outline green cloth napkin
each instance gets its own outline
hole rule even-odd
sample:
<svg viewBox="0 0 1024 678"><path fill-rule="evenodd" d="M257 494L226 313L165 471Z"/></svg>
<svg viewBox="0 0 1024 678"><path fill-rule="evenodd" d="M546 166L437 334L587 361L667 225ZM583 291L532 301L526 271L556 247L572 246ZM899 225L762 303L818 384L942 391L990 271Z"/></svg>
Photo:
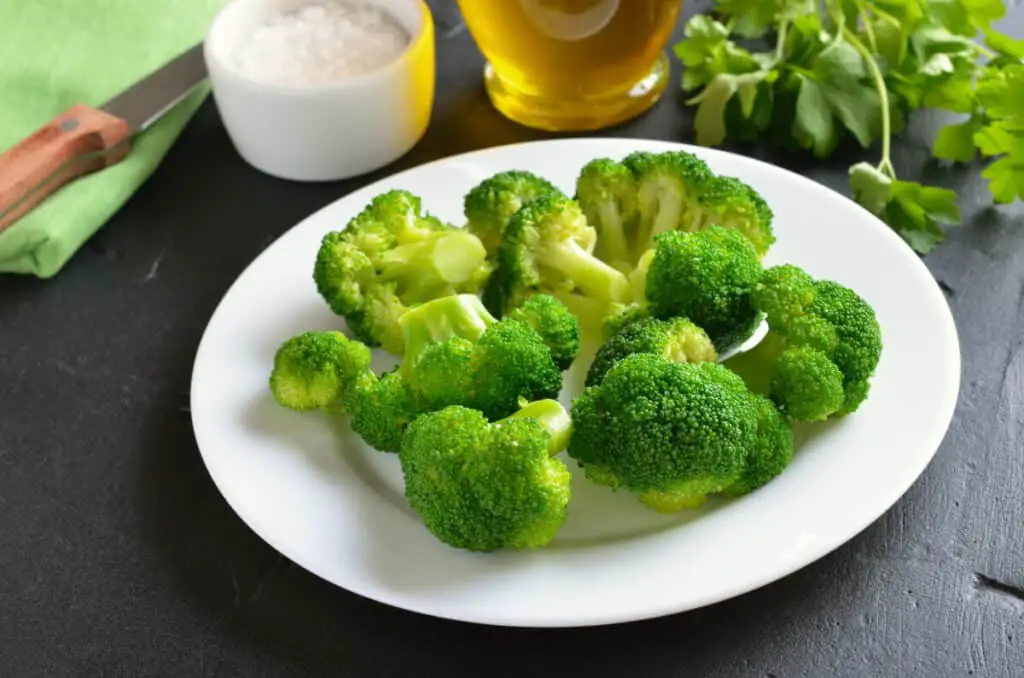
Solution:
<svg viewBox="0 0 1024 678"><path fill-rule="evenodd" d="M226 0L0 0L0 152L7 149L75 103L97 106L203 39L209 24ZM123 162L68 184L0 234L0 271L50 277L57 273L86 240L102 226L150 176L209 91L206 87L196 92L135 139L131 153Z"/></svg>

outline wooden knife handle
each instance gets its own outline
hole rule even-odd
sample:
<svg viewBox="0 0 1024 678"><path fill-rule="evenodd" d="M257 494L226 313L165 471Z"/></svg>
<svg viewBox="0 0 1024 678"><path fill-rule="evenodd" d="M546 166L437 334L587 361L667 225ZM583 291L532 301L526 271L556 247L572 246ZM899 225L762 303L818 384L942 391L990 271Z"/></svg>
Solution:
<svg viewBox="0 0 1024 678"><path fill-rule="evenodd" d="M0 156L0 233L50 195L73 179L119 162L127 155L130 145L130 126L123 120L100 110L77 104L61 114Z"/></svg>

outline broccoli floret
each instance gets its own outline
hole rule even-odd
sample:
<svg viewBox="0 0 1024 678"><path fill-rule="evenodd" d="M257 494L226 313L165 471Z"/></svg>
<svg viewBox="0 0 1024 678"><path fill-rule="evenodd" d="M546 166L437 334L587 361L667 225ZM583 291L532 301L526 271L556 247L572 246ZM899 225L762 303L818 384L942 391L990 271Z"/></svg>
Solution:
<svg viewBox="0 0 1024 678"><path fill-rule="evenodd" d="M789 264L784 264L765 269L752 295L753 304L764 313L769 327L776 328L790 327L796 319L806 315L806 308L814 301L814 279L799 267Z"/></svg>
<svg viewBox="0 0 1024 678"><path fill-rule="evenodd" d="M600 385L587 387L572 405L573 432L567 453L578 461L591 481L635 492L646 506L662 513L700 506L710 494L725 490L743 477L747 455L757 442L758 421L756 403L740 378L717 363L675 363L655 354L639 353L624 358L608 371Z"/></svg>
<svg viewBox="0 0 1024 678"><path fill-rule="evenodd" d="M536 332L523 323L510 319L504 319L481 336L474 349L471 364L471 389L468 404L493 420L513 412L521 399L557 398L562 386L562 375L547 348Z"/></svg>
<svg viewBox="0 0 1024 678"><path fill-rule="evenodd" d="M622 306L605 319L602 329L601 338L603 341L607 341L631 324L640 320L651 317L649 312L645 304L634 303Z"/></svg>
<svg viewBox="0 0 1024 678"><path fill-rule="evenodd" d="M736 230L750 240L759 256L763 257L776 241L772 227L773 214L767 203L754 188L734 177L724 176L715 176L703 186L697 201L697 207L689 212L684 230L695 231L714 225Z"/></svg>
<svg viewBox="0 0 1024 678"><path fill-rule="evenodd" d="M751 336L760 322L760 315L751 301L751 295L762 274L762 266L753 245L737 231L714 226L693 233L673 231L658 236L656 249L646 277L645 294L651 314L657 317L686 317L706 331L718 351L722 352L737 345Z"/></svg>
<svg viewBox="0 0 1024 678"><path fill-rule="evenodd" d="M552 456L564 448L571 428L571 420L559 403L549 399L528 404L508 418L491 423L480 411L455 405L417 418L409 427L399 456L405 482L405 497L431 534L451 547L487 553L504 548L520 550L538 548L551 542L565 520L570 494L570 473L563 462Z"/></svg>
<svg viewBox="0 0 1024 678"><path fill-rule="evenodd" d="M824 420L840 409L844 403L843 376L839 369L825 353L808 346L797 346L787 349L780 354L773 368L768 393L785 415L795 421L811 422Z"/></svg>
<svg viewBox="0 0 1024 678"><path fill-rule="evenodd" d="M754 306L765 314L770 330L756 348L726 360L727 366L743 377L752 391L768 395L786 416L795 421L817 421L854 412L867 397L872 377L881 355L882 343L880 328L871 306L852 290L832 281L815 280L800 268L789 264L767 269L752 296Z"/></svg>
<svg viewBox="0 0 1024 678"><path fill-rule="evenodd" d="M379 378L371 370L365 369L344 392L342 402L350 417L350 427L370 446L380 451L397 453L400 449L402 438L407 427L424 409L398 371L387 372Z"/></svg>
<svg viewBox="0 0 1024 678"><path fill-rule="evenodd" d="M615 303L625 303L631 300L631 286L625 274L592 255L597 233L587 222L578 203L563 196L549 195L527 204L515 214L507 227L497 255L497 266L488 283L483 296L486 306L494 315L501 317L536 293L546 293L558 298L576 315L582 325L589 320L599 327L608 313L608 308Z"/></svg>
<svg viewBox="0 0 1024 678"><path fill-rule="evenodd" d="M599 348L587 374L586 386L599 385L608 371L617 363L627 356L638 353L651 353L675 362L715 362L718 358L717 352L705 331L685 318L665 319L645 318L627 325Z"/></svg>
<svg viewBox="0 0 1024 678"><path fill-rule="evenodd" d="M551 194L563 193L549 181L533 173L522 170L509 170L493 175L472 188L464 197L464 213L467 220L467 229L481 240L489 256L494 255L502 238L503 233L513 215L525 204L540 197Z"/></svg>
<svg viewBox="0 0 1024 678"><path fill-rule="evenodd" d="M425 411L434 411L453 404L462 404L471 400L472 378L472 361L475 343L462 337L456 336L449 339L428 344L418 354L418 359L409 374L408 380L413 388Z"/></svg>
<svg viewBox="0 0 1024 678"><path fill-rule="evenodd" d="M334 407L340 403L343 392L353 379L370 366L371 356L369 348L357 341L350 340L341 333L334 331L319 332L305 332L283 342L276 352L269 381L270 390L277 403L284 407L298 411L307 411Z"/></svg>
<svg viewBox="0 0 1024 678"><path fill-rule="evenodd" d="M728 497L738 497L749 493L765 485L784 471L792 461L794 450L794 436L790 424L781 414L772 401L762 396L753 396L757 412L757 437L755 446L749 451L741 477L722 491L722 495Z"/></svg>
<svg viewBox="0 0 1024 678"><path fill-rule="evenodd" d="M635 152L625 157L622 162L634 175L637 188L637 203L638 215L633 242L634 246L631 261L635 264L642 254L655 246L656 239L660 234L678 229L691 221L691 211L696 205L704 186L713 176L706 163L695 155L680 150L659 153Z"/></svg>
<svg viewBox="0 0 1024 678"><path fill-rule="evenodd" d="M400 370L424 406L433 409L449 405L462 405L482 411L490 419L498 419L516 410L520 399L534 400L557 397L562 385L562 375L541 335L523 322L509 317L498 322L484 307L476 295L456 295L427 302L404 315L401 322L405 335L406 352Z"/></svg>
<svg viewBox="0 0 1024 678"><path fill-rule="evenodd" d="M590 225L596 229L598 234L594 254L603 261L623 270L628 270L634 262L633 252L636 246L635 241L637 210L637 185L633 173L623 164L607 158L599 158L587 163L582 169L576 181L576 197Z"/></svg>
<svg viewBox="0 0 1024 678"><path fill-rule="evenodd" d="M575 359L580 347L580 328L577 319L562 303L552 296L544 294L537 294L527 299L522 305L511 312L508 317L526 324L539 334L551 352L552 357L560 370L567 370Z"/></svg>
<svg viewBox="0 0 1024 678"><path fill-rule="evenodd" d="M477 292L490 272L483 243L471 233L446 224L423 212L419 198L403 190L393 190L379 195L341 231L325 234L317 254L313 275L317 289L334 313L344 317L352 330L363 342L397 354L403 350L397 324L402 314L418 304L440 296L463 292Z"/></svg>

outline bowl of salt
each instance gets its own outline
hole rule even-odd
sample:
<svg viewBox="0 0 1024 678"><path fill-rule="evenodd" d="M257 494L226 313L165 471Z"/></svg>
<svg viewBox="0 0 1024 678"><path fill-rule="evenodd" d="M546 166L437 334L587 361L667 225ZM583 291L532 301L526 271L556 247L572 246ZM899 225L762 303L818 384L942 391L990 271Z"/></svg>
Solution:
<svg viewBox="0 0 1024 678"><path fill-rule="evenodd" d="M272 176L295 181L331 181L362 175L384 166L405 154L419 141L427 127L433 102L435 76L434 27L429 8L420 0L232 0L216 15L203 46L214 99L232 143L246 162Z"/></svg>

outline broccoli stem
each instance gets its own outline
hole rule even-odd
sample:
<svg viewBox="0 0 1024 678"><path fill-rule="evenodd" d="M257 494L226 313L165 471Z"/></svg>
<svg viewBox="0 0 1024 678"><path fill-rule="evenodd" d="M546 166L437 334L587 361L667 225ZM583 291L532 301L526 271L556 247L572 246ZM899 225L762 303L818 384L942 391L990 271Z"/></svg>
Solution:
<svg viewBox="0 0 1024 678"><path fill-rule="evenodd" d="M657 250L651 249L643 253L638 262L636 267L629 275L629 279L633 293L633 303L646 304L646 278Z"/></svg>
<svg viewBox="0 0 1024 678"><path fill-rule="evenodd" d="M470 293L443 297L425 303L406 312L399 321L403 332L405 350L401 368L404 376L409 376L415 362L429 344L459 337L475 342L480 338L487 329L497 321L485 308L479 297Z"/></svg>
<svg viewBox="0 0 1024 678"><path fill-rule="evenodd" d="M473 276L486 258L486 250L478 238L462 229L444 233L435 233L421 241L398 246L385 253L380 260L380 279L398 281L403 287L400 296L407 301L433 296L436 290L466 282Z"/></svg>
<svg viewBox="0 0 1024 678"><path fill-rule="evenodd" d="M625 310L628 304L598 300L580 295L566 292L555 291L550 294L557 299L576 317L582 332L589 336L599 336L608 318Z"/></svg>
<svg viewBox="0 0 1024 678"><path fill-rule="evenodd" d="M644 252L654 247L655 239L659 234L678 228L682 217L684 199L674 184L663 185L659 182L647 189L648 196L641 195L641 213L645 218L641 217L641 226L637 243L639 248L634 254L634 258L638 259Z"/></svg>
<svg viewBox="0 0 1024 678"><path fill-rule="evenodd" d="M631 295L630 282L622 272L597 258L583 248L574 240L569 239L547 251L541 263L545 266L559 272L573 281L576 287L586 295L611 302L628 302Z"/></svg>
<svg viewBox="0 0 1024 678"><path fill-rule="evenodd" d="M631 257L623 223L620 212L614 201L609 200L600 205L598 212L600 223L600 242L605 261L610 264L629 261Z"/></svg>
<svg viewBox="0 0 1024 678"><path fill-rule="evenodd" d="M528 403L504 420L518 418L529 418L535 420L549 434L549 453L554 456L566 448L572 433L572 421L570 415L558 401L551 399L545 399Z"/></svg>

